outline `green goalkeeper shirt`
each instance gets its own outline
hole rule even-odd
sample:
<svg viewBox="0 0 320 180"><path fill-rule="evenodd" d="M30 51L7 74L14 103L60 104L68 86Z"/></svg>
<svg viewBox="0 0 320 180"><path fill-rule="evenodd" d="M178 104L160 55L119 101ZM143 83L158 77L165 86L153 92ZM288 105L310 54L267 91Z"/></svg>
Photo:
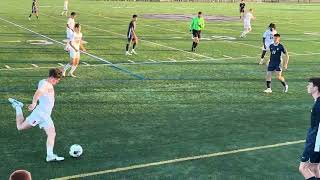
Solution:
<svg viewBox="0 0 320 180"><path fill-rule="evenodd" d="M200 30L204 29L205 25L204 22L204 18L194 17L192 20L190 27L190 30Z"/></svg>

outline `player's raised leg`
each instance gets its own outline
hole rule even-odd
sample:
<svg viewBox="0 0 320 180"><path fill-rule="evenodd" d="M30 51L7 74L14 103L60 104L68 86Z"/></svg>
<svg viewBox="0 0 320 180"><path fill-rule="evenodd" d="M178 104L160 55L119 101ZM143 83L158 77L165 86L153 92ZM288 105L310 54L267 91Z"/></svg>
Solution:
<svg viewBox="0 0 320 180"><path fill-rule="evenodd" d="M10 98L7 100L11 103L12 107L16 110L16 126L19 131L22 130L28 129L32 127L26 120L25 122L25 119L23 115L22 106L23 108L23 103L20 102L12 98Z"/></svg>

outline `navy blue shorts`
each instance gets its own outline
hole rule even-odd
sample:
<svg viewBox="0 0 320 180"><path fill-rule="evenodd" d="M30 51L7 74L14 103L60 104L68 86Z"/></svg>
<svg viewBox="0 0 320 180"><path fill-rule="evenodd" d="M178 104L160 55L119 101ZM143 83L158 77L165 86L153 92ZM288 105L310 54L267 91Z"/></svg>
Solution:
<svg viewBox="0 0 320 180"><path fill-rule="evenodd" d="M301 162L318 163L320 163L320 153L318 152L314 152L314 148L315 142L314 143L310 142L306 142L305 145L303 153L301 158Z"/></svg>
<svg viewBox="0 0 320 180"><path fill-rule="evenodd" d="M280 65L269 64L267 69L269 70L267 71L282 71L281 67L280 66Z"/></svg>
<svg viewBox="0 0 320 180"><path fill-rule="evenodd" d="M201 30L195 30L193 29L192 31L193 37L198 37L200 40L201 36Z"/></svg>

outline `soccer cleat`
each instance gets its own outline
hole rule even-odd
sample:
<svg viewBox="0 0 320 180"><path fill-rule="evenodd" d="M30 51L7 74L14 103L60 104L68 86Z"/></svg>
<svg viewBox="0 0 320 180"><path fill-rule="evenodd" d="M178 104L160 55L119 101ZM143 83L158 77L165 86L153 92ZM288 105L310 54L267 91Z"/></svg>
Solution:
<svg viewBox="0 0 320 180"><path fill-rule="evenodd" d="M267 88L267 89L263 91L266 93L272 93L272 92L271 88Z"/></svg>
<svg viewBox="0 0 320 180"><path fill-rule="evenodd" d="M261 59L259 63L259 65L263 65L264 63L264 59Z"/></svg>
<svg viewBox="0 0 320 180"><path fill-rule="evenodd" d="M23 107L23 103L16 100L12 98L8 98L8 100L12 105L13 108L15 108L19 106L22 108Z"/></svg>
<svg viewBox="0 0 320 180"><path fill-rule="evenodd" d="M47 162L58 161L63 161L64 159L64 157L60 157L55 154L51 155L47 155L46 160Z"/></svg>
<svg viewBox="0 0 320 180"><path fill-rule="evenodd" d="M64 78L66 76L66 72L67 71L63 70L62 75Z"/></svg>
<svg viewBox="0 0 320 180"><path fill-rule="evenodd" d="M285 85L283 92L286 93L288 92L288 85Z"/></svg>
<svg viewBox="0 0 320 180"><path fill-rule="evenodd" d="M125 55L129 56L133 55L127 51L126 51Z"/></svg>
<svg viewBox="0 0 320 180"><path fill-rule="evenodd" d="M131 54L137 55L137 54L133 48L131 51Z"/></svg>
<svg viewBox="0 0 320 180"><path fill-rule="evenodd" d="M31 19L29 16L28 18L29 22Z"/></svg>
<svg viewBox="0 0 320 180"><path fill-rule="evenodd" d="M68 73L68 76L75 78L76 77L78 76L76 76L72 73Z"/></svg>

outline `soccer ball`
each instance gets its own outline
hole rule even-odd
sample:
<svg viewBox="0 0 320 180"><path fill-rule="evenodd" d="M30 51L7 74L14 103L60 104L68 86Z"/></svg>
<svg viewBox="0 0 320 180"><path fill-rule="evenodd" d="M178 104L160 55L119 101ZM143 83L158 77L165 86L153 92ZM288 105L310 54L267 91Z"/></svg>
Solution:
<svg viewBox="0 0 320 180"><path fill-rule="evenodd" d="M81 146L77 144L75 144L71 146L70 149L69 153L70 155L71 156L76 158L81 156L83 152L83 150Z"/></svg>

